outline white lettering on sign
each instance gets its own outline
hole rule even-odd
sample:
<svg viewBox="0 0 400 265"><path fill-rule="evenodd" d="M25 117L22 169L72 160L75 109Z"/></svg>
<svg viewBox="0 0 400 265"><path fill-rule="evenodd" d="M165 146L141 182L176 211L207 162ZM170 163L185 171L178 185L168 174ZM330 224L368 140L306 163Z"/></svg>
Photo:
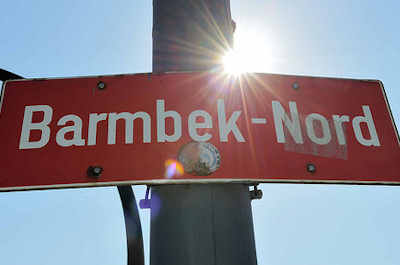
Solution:
<svg viewBox="0 0 400 265"><path fill-rule="evenodd" d="M74 145L78 146L82 146L85 145L85 140L82 139L82 121L80 117L70 114L72 115L67 115L62 117L58 122L57 125L61 126L66 125L67 122L71 122L71 121L75 124L71 126L66 126L60 129L57 133L56 138L56 142L61 146L65 146L65 147ZM65 138L65 134L69 132L73 132L73 139L69 140Z"/></svg>
<svg viewBox="0 0 400 265"><path fill-rule="evenodd" d="M286 135L285 137L283 126L287 126L286 127L297 144L303 144L303 136L300 124L296 102L289 102L289 106L291 114L291 119L278 101L273 101L272 104L277 141L280 143L286 143ZM365 146L380 146L379 140L371 112L369 106L362 106L364 116L358 116L354 117L352 122L353 126L353 130L357 140L361 144ZM322 114L313 113L306 116L305 120L307 135L310 139L313 142L320 145L325 145L331 143L331 134L329 122ZM349 121L349 116L332 115L333 122L334 124L338 142L341 145L345 145L346 141L343 129L342 124ZM366 123L369 133L369 139L364 136L361 130L361 123ZM318 136L315 131L315 126L317 122L322 129L322 135Z"/></svg>
<svg viewBox="0 0 400 265"><path fill-rule="evenodd" d="M109 113L108 130L108 144L115 144L116 140L116 121L120 119L125 119L125 144L132 144L134 140L133 132L134 122L136 118L141 118L143 122L143 143L151 143L151 119L149 114L145 112L137 112L134 114L126 112L117 114L117 113Z"/></svg>
<svg viewBox="0 0 400 265"><path fill-rule="evenodd" d="M232 132L238 142L245 142L245 141L240 131L237 126L236 122L239 117L241 113L241 111L234 111L231 116L228 120L228 122L226 122L226 118L224 102L224 101L220 99L217 101L218 109L218 120L219 124L220 140L222 142L227 142L229 133Z"/></svg>
<svg viewBox="0 0 400 265"><path fill-rule="evenodd" d="M206 133L202 135L197 134L197 129L200 128L212 128L212 118L209 113L203 110L196 110L192 112L191 112L188 119L188 126L189 134L194 141L204 142L210 140L212 136L210 133ZM202 117L204 120L204 122L198 123L200 122L196 122L197 117Z"/></svg>
<svg viewBox="0 0 400 265"><path fill-rule="evenodd" d="M352 117L348 115L341 115L335 114L330 117L326 117L318 113L313 113L306 115L299 115L297 104L293 101L288 102L289 114L279 101L272 101L272 111L277 143L287 143L287 137L291 137L296 144L303 144L306 136L314 143L320 145L325 145L336 142L340 145L346 145L347 141L344 126L347 123L352 125L355 138L360 144L367 147L374 146L381 146L370 107L366 105L361 106L364 115ZM73 114L62 116L57 122L58 130L55 135L55 142L62 147L91 145L96 145L98 124L105 121L108 125L107 136L107 144L112 145L116 144L118 120L123 122L125 130L125 144L133 144L137 137L134 133L134 126L142 123L142 143L151 143L152 139L151 131L151 117L147 112L140 111L133 113L128 112L114 113L89 113L87 144L82 135L82 118ZM32 149L41 148L48 144L51 134L50 126L53 116L53 110L51 106L45 105L26 106L23 119L19 145L19 149ZM166 108L164 99L157 99L156 104L156 138L158 143L171 142L176 142L182 137L182 117L177 111ZM224 100L217 99L217 122L220 142L234 141L239 142L247 142L240 130L238 121L240 120L242 111L237 109L227 116ZM213 118L207 111L199 109L191 112L188 116L187 127L189 135L194 141L203 142L208 141L214 136L208 131L199 129L213 129ZM251 123L268 127L266 118L250 118ZM31 139L31 131L40 131L40 139ZM42 117L41 121L33 121L34 112ZM335 134L338 141L332 141Z"/></svg>
<svg viewBox="0 0 400 265"><path fill-rule="evenodd" d="M97 123L99 122L107 119L107 114L105 113L98 114L96 113L91 113L89 116L89 120L88 139L88 145L96 145L97 137Z"/></svg>
<svg viewBox="0 0 400 265"><path fill-rule="evenodd" d="M379 141L374 123L371 112L369 106L362 106L363 112L364 112L364 116L355 117L352 122L356 138L362 145L367 146L380 146L380 142ZM365 138L361 131L361 123L366 123L369 131L370 139Z"/></svg>
<svg viewBox="0 0 400 265"><path fill-rule="evenodd" d="M303 139L301 131L299 117L296 104L295 102L289 102L289 106L291 115L291 118L287 115L281 104L277 101L273 101L272 104L273 114L277 139L278 143L285 143L286 139L284 133L283 126L284 124L297 144L303 144Z"/></svg>
<svg viewBox="0 0 400 265"><path fill-rule="evenodd" d="M312 113L306 117L306 122L307 134L310 139L315 143L321 145L328 144L331 140L331 135L329 127L329 123L325 117L321 115L316 113ZM322 136L320 137L319 138L316 134L314 125L314 121L319 121L320 124L322 128Z"/></svg>
<svg viewBox="0 0 400 265"><path fill-rule="evenodd" d="M37 105L33 106L26 106L25 109L22 128L21 133L19 149L29 149L40 148L44 146L49 142L50 136L50 129L48 126L52 119L53 110L50 106L46 105ZM41 130L41 136L40 140L36 141L30 141L30 132L33 130ZM44 116L43 120L41 122L35 123L32 122L33 112L43 112Z"/></svg>
<svg viewBox="0 0 400 265"><path fill-rule="evenodd" d="M333 119L336 133L338 139L338 143L341 145L346 145L346 140L344 135L343 126L342 127L343 122L349 122L349 116L344 115L342 116L336 115L332 115Z"/></svg>
<svg viewBox="0 0 400 265"><path fill-rule="evenodd" d="M181 120L181 116L175 111L165 111L165 107L164 100L157 100L157 136L158 142L176 142L181 137L182 131ZM167 117L172 118L174 122L174 133L171 135L167 135L165 131L165 120Z"/></svg>

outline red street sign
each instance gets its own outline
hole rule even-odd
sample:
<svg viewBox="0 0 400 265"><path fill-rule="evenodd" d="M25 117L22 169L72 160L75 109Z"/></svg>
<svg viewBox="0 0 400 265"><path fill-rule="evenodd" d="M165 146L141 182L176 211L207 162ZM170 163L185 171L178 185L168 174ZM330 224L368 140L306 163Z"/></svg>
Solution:
<svg viewBox="0 0 400 265"><path fill-rule="evenodd" d="M124 184L153 184L223 182L276 182L374 184L400 184L400 155L399 140L382 85L379 81L340 79L260 74L247 74L238 78L219 73L177 73L173 74L142 74L76 78L9 81L4 84L0 117L0 142L2 154L0 162L0 190L10 190L96 186Z"/></svg>

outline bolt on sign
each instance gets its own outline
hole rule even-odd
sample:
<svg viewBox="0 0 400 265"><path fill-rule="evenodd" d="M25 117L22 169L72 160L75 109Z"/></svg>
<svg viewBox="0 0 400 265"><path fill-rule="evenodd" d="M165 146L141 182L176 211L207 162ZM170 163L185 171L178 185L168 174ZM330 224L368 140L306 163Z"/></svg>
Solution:
<svg viewBox="0 0 400 265"><path fill-rule="evenodd" d="M198 73L142 74L73 78L18 80L5 82L2 92L0 119L1 160L0 187L1 191L16 190L135 184L258 182L333 183L364 184L400 184L400 156L399 139L381 82L375 81L275 75L269 74L247 74L236 78L223 73Z"/></svg>

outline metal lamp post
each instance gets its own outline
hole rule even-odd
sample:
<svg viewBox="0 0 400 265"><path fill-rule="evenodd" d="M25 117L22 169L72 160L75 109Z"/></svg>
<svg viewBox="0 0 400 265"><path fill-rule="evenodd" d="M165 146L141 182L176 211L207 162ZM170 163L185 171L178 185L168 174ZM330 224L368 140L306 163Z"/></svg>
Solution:
<svg viewBox="0 0 400 265"><path fill-rule="evenodd" d="M208 264L229 265L257 264L254 237L251 202L248 186L243 184L198 184L194 185L163 185L151 187L152 196L151 203L151 224L150 261L151 265L171 264L178 265L204 265ZM229 0L153 0L153 73L160 73L182 71L209 71L221 69L221 57L232 46L233 38L234 24L231 18Z"/></svg>

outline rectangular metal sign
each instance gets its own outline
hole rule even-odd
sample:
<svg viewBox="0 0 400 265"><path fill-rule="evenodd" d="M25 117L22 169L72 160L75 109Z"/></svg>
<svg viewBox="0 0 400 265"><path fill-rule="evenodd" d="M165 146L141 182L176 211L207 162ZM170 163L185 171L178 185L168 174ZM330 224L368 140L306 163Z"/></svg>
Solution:
<svg viewBox="0 0 400 265"><path fill-rule="evenodd" d="M15 190L99 186L123 184L154 184L224 182L276 182L374 184L400 184L400 153L399 140L382 85L379 81L341 79L263 74L248 74L236 77L220 73L175 73L171 74L145 74L74 78L9 81L5 83L2 91L0 119L0 139L1 153L0 191Z"/></svg>

